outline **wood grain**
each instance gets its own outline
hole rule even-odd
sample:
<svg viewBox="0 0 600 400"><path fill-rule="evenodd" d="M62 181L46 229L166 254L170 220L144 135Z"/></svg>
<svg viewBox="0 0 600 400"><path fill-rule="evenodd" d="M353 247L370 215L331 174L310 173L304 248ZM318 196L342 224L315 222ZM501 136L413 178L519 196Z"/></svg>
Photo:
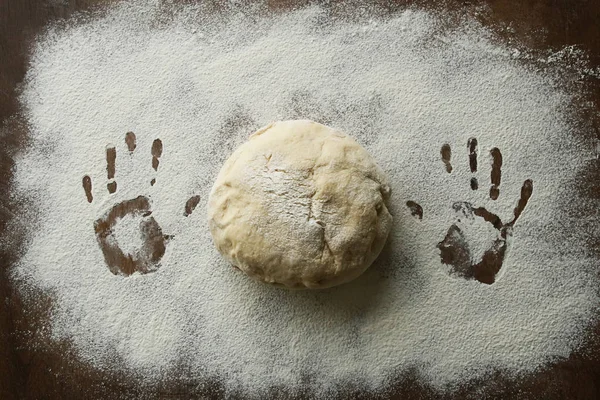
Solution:
<svg viewBox="0 0 600 400"><path fill-rule="evenodd" d="M0 399L95 399L136 398L222 398L224 391L218 381L205 382L201 387L185 380L186 370L180 370L178 376L166 377L165 381L150 389L139 387L134 380L120 372L99 372L78 361L68 343L49 343L41 333L52 307L52 298L19 296L9 283L8 273L19 252L19 238L22 233L13 225L16 209L24 206L8 202L14 154L27 142L27 129L18 117L17 89L24 76L33 39L49 22L69 16L74 12L101 6L111 0L0 0L0 231L2 235L11 235L17 245L0 251ZM390 1L380 0L375 3L382 15L414 3L438 9L459 9L474 13L483 23L494 28L499 34L535 49L557 49L563 46L575 44L588 51L593 66L600 67L600 0L514 0ZM590 333L584 350L520 380L508 378L500 371L485 379L474 381L451 396L456 399L478 399L483 397L493 399L600 399L600 323ZM398 378L399 385L375 398L412 399L427 399L446 398L419 383L415 372L409 372ZM591 160L578 178L581 195L591 200L592 205L600 204L600 160ZM264 3L273 11L283 11L310 1L272 1ZM345 386L339 398L372 398L359 387ZM596 102L595 112L600 112L600 82L589 80L591 90L587 98ZM597 207L575 207L569 211L579 218L596 215ZM600 237L590 237L587 244L600 261ZM333 14L352 7L331 0L327 5ZM585 115L598 127L596 136L585 140L600 140L600 124L595 113ZM289 398L284 388L273 388L272 398ZM216 12L220 9L219 1L213 1ZM306 392L300 398L311 396Z"/></svg>

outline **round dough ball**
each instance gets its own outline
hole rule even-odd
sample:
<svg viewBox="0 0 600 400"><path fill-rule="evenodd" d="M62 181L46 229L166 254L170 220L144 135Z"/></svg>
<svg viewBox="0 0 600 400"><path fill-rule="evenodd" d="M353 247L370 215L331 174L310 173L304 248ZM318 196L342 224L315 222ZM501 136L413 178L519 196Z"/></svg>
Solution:
<svg viewBox="0 0 600 400"><path fill-rule="evenodd" d="M287 288L326 288L347 282L361 275L376 259L383 247L391 227L392 219L387 206L391 191L383 172L368 153L355 141L341 132L318 123L306 120L274 122L259 130L234 152L223 166L212 189L208 204L209 225L217 250L233 264L253 278Z"/></svg>

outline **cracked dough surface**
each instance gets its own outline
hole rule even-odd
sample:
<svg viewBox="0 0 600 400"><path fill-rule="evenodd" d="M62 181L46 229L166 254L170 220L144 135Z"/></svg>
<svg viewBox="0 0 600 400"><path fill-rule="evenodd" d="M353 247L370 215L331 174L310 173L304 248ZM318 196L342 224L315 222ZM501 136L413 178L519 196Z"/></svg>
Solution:
<svg viewBox="0 0 600 400"><path fill-rule="evenodd" d="M364 272L378 256L383 247L392 224L392 217L386 205L391 193L387 178L364 148L351 138L327 126L306 120L275 122L255 132L247 142L240 146L223 165L210 194L208 205L209 226L217 249L229 261L250 276L264 282L290 288L326 288L350 281Z"/></svg>

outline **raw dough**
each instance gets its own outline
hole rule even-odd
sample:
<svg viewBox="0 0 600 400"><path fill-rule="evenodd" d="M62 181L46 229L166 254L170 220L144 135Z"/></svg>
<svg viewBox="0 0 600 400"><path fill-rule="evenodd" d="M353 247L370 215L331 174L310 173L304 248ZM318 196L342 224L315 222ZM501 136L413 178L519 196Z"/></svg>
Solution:
<svg viewBox="0 0 600 400"><path fill-rule="evenodd" d="M391 191L383 172L368 153L357 142L340 132L307 119L272 123L256 132L230 156L222 168L212 189L208 204L209 226L217 249L233 264L253 278L269 283L289 288L326 288L350 281L364 272L378 256L384 245L393 221L387 206Z"/></svg>

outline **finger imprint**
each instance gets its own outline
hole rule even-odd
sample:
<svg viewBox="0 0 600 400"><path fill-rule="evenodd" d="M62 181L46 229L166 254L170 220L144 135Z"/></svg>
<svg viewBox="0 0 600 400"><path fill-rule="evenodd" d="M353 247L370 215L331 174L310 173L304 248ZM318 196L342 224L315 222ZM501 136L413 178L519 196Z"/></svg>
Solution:
<svg viewBox="0 0 600 400"><path fill-rule="evenodd" d="M502 154L498 148L494 148L489 152L492 157L492 162L491 181L492 185L490 189L490 198L495 201L499 196L499 186L501 182Z"/></svg>
<svg viewBox="0 0 600 400"><path fill-rule="evenodd" d="M107 145L106 150L107 172L107 176L109 180L107 187L108 192L111 194L115 193L117 186L116 181L115 183L114 179L116 168L116 149L114 145Z"/></svg>
<svg viewBox="0 0 600 400"><path fill-rule="evenodd" d="M136 146L136 135L132 132L127 132L125 137L125 141L127 145L129 152L131 153L135 150Z"/></svg>
<svg viewBox="0 0 600 400"><path fill-rule="evenodd" d="M86 175L86 176L83 177L82 183L87 199L88 203L90 203L93 201L92 190L92 182L90 177Z"/></svg>
<svg viewBox="0 0 600 400"><path fill-rule="evenodd" d="M477 170L477 148L478 142L476 138L469 138L468 141L467 145L469 150L469 163L471 172L476 172Z"/></svg>
<svg viewBox="0 0 600 400"><path fill-rule="evenodd" d="M107 189L110 194L111 194L115 193L117 189L117 185L116 181L112 181L112 182L107 183Z"/></svg>
<svg viewBox="0 0 600 400"><path fill-rule="evenodd" d="M159 139L155 139L152 144L151 153L153 157L152 160L152 168L156 171L157 171L159 164L159 158L161 157L163 149L163 145L161 140Z"/></svg>
<svg viewBox="0 0 600 400"><path fill-rule="evenodd" d="M409 208L411 212L411 215L418 217L418 219L422 220L423 216L423 208L417 203L413 201L407 201L406 204Z"/></svg>
<svg viewBox="0 0 600 400"><path fill-rule="evenodd" d="M494 226L495 229L500 230L502 229L504 225L502 223L501 219L495 214L489 211L483 207L479 207L473 210L475 215L481 217L486 221L490 223Z"/></svg>
<svg viewBox="0 0 600 400"><path fill-rule="evenodd" d="M159 164L159 158L161 157L163 149L163 145L161 140L156 138L153 142L151 150L152 158L152 168L156 171L157 171ZM153 178L150 183L152 187L156 183L156 179L154 178Z"/></svg>
<svg viewBox="0 0 600 400"><path fill-rule="evenodd" d="M440 152L443 163L444 162L447 173L451 173L452 169L451 162L450 164L451 156L451 148L449 144L444 144L442 147Z"/></svg>
<svg viewBox="0 0 600 400"><path fill-rule="evenodd" d="M476 177L472 177L470 181L470 186L472 190L477 190L478 188L478 181Z"/></svg>
<svg viewBox="0 0 600 400"><path fill-rule="evenodd" d="M106 148L107 173L108 180L109 179L113 179L115 175L116 153L116 148L112 145L108 145Z"/></svg>
<svg viewBox="0 0 600 400"><path fill-rule="evenodd" d="M469 152L469 161L470 171L474 174L477 170L477 148L478 142L476 138L469 138L467 145ZM478 182L476 177L472 177L470 182L471 190L478 190Z"/></svg>
<svg viewBox="0 0 600 400"><path fill-rule="evenodd" d="M200 200L201 197L198 195L196 195L187 200L185 207L184 216L189 216L194 210L198 204Z"/></svg>
<svg viewBox="0 0 600 400"><path fill-rule="evenodd" d="M507 224L507 226L513 226L516 222L525 208L532 194L533 190L533 183L531 179L527 179L523 184L521 191L521 196L514 211L514 217L512 221Z"/></svg>

